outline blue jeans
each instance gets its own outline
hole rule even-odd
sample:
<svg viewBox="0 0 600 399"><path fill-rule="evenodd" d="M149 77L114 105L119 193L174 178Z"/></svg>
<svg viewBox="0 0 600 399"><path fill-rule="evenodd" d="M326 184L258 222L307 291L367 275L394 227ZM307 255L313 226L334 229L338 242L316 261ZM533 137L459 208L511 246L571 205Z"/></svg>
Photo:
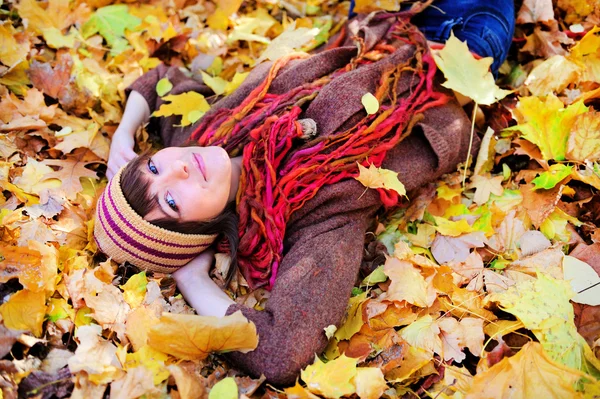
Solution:
<svg viewBox="0 0 600 399"><path fill-rule="evenodd" d="M471 51L483 57L493 57L494 61L491 67L493 73L496 77L498 69L507 57L514 33L515 21L513 0L436 0L422 12L413 17L412 21L423 33L428 40L445 43L453 30L455 36L462 41L466 41L468 46ZM354 16L353 9L355 0L351 0L350 17Z"/></svg>

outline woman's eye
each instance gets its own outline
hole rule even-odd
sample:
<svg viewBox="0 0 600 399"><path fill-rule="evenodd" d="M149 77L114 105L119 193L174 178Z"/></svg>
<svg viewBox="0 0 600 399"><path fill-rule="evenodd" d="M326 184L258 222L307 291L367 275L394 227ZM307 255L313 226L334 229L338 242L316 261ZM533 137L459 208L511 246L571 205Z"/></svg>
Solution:
<svg viewBox="0 0 600 399"><path fill-rule="evenodd" d="M171 197L169 193L167 193L165 197L165 201L171 209L172 209L177 212L178 210L178 208L176 204L174 199Z"/></svg>
<svg viewBox="0 0 600 399"><path fill-rule="evenodd" d="M148 158L148 168L150 171L150 172L154 174L158 174L158 171L156 167L150 158L149 160Z"/></svg>

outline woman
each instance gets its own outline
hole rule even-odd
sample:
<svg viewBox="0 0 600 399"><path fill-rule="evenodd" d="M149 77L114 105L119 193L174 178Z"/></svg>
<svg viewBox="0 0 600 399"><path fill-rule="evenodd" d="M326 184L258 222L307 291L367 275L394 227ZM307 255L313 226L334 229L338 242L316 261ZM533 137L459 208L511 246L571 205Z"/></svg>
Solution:
<svg viewBox="0 0 600 399"><path fill-rule="evenodd" d="M248 354L232 353L226 355L233 365L254 376L264 374L272 384L293 384L300 369L308 365L327 343L323 328L341 321L361 263L364 235L382 204L392 205L399 199L395 192L368 190L354 179L358 163L372 164L396 171L408 191L455 169L466 157L470 123L453 97L432 82L435 69L423 37L403 16L381 13L354 20L330 47L309 57L297 57L258 65L234 94L219 100L197 124L186 128L176 127L177 117L153 120L166 148L151 156L137 158L115 174L99 202L94 236L102 251L120 262L126 261L151 270L172 271L179 290L200 315L222 316L239 310L258 327L259 347ZM173 85L170 95L191 91L211 95L209 87L186 77L178 69L160 66L132 84L123 120L112 141L109 174L132 155L133 132L162 102L154 90L159 79L167 77ZM264 312L237 305L207 277L213 254L210 245L225 234L232 254L238 253L240 268L251 287L265 286L272 291ZM375 94L381 104L378 113L367 115L360 100L365 93ZM201 144L195 147L177 147L191 142ZM237 214L239 218L238 230L232 229Z"/></svg>

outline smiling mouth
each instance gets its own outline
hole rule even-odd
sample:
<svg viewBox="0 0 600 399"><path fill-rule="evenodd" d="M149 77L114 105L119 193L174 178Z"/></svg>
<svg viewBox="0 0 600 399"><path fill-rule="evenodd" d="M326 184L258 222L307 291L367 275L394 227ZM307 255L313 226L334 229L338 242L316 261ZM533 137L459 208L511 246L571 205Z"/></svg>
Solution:
<svg viewBox="0 0 600 399"><path fill-rule="evenodd" d="M194 153L193 152L193 156L195 163L196 167L197 167L205 180L207 180L206 168L203 159L200 154Z"/></svg>

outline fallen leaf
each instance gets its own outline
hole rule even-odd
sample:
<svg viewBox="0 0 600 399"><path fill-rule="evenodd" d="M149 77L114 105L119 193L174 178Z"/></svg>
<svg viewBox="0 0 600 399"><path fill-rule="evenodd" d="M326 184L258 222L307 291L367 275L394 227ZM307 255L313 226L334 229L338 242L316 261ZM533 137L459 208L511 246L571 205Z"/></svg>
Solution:
<svg viewBox="0 0 600 399"><path fill-rule="evenodd" d="M146 294L146 289L148 281L145 272L141 272L129 278L126 284L120 286L123 291L123 296L124 300L128 303L131 308L134 309L141 305L145 298Z"/></svg>
<svg viewBox="0 0 600 399"><path fill-rule="evenodd" d="M46 295L44 291L35 292L24 289L14 294L4 303L0 307L0 314L6 327L13 330L20 330L31 331L37 337L42 337L42 326L46 312Z"/></svg>
<svg viewBox="0 0 600 399"><path fill-rule="evenodd" d="M533 23L543 21L554 20L554 14L553 5L551 0L525 0L522 4L517 16L516 24Z"/></svg>
<svg viewBox="0 0 600 399"><path fill-rule="evenodd" d="M600 277L596 271L588 264L572 256L566 255L563 260L564 280L569 282L573 290L576 294L571 300L574 302L593 306L600 305Z"/></svg>
<svg viewBox="0 0 600 399"><path fill-rule="evenodd" d="M470 187L476 189L474 194L473 200L476 204L481 205L485 204L489 199L491 194L501 196L503 192L504 188L502 186L503 176L494 176L480 175L476 175L472 177Z"/></svg>
<svg viewBox="0 0 600 399"><path fill-rule="evenodd" d="M560 280L538 273L537 279L529 280L517 283L504 292L491 294L486 298L486 302L497 302L503 310L516 316L538 339L547 354L554 360L570 368L583 371L591 375L598 374L600 361L590 356L591 350L585 341L577 332L574 322L573 308L569 301L574 294L568 282Z"/></svg>
<svg viewBox="0 0 600 399"><path fill-rule="evenodd" d="M270 42L256 62L259 63L265 60L269 60L274 61L278 59L289 55L297 51L310 42L319 34L319 29L317 28L296 27L296 20L286 27L286 29L273 40Z"/></svg>
<svg viewBox="0 0 600 399"><path fill-rule="evenodd" d="M173 363L167 367L169 371L175 380L176 386L181 399L196 399L205 395L205 387L201 382L199 376L189 373L182 367Z"/></svg>
<svg viewBox="0 0 600 399"><path fill-rule="evenodd" d="M144 397L150 397L160 395L161 391L159 388L154 386L152 372L144 367L137 367L128 370L124 376L116 380L111 383L111 399L124 399Z"/></svg>
<svg viewBox="0 0 600 399"><path fill-rule="evenodd" d="M352 394L356 392L355 379L357 374L356 359L348 357L342 354L341 356L324 364L316 355L314 363L308 366L301 371L301 378L307 384L307 389L316 394L322 395L331 398L339 398L339 397Z"/></svg>
<svg viewBox="0 0 600 399"><path fill-rule="evenodd" d="M381 397L383 393L388 387L381 369L372 367L361 367L357 369L357 373L355 378L356 392L360 399L377 399Z"/></svg>
<svg viewBox="0 0 600 399"><path fill-rule="evenodd" d="M573 398L580 397L573 387L576 382L585 375L581 372L559 364L549 358L539 343L531 342L525 345L515 356L505 358L484 372L476 374L470 391L464 398L469 399L482 398L499 399L509 397L516 399L537 398Z"/></svg>
<svg viewBox="0 0 600 399"><path fill-rule="evenodd" d="M234 379L229 377L223 379L213 386L210 391L208 397L210 399L234 399L238 398L238 388L236 383Z"/></svg>
<svg viewBox="0 0 600 399"><path fill-rule="evenodd" d="M443 49L434 54L435 61L447 80L443 86L458 92L470 98L478 104L483 105L489 105L503 98L511 92L509 91L500 89L496 84L493 76L490 71L490 67L493 62L493 58L489 57L476 60L469 50L467 44L456 38L452 32L448 40L447 40Z"/></svg>
<svg viewBox="0 0 600 399"><path fill-rule="evenodd" d="M182 115L181 126L187 126L194 123L201 118L204 113L210 109L210 106L203 95L192 91L176 95L168 95L162 98L165 102L170 102L170 104L162 104L159 109L151 115L156 117L161 116L165 117L175 115Z"/></svg>
<svg viewBox="0 0 600 399"><path fill-rule="evenodd" d="M431 283L431 278L425 279L422 275L419 269L415 267L412 263L394 258L387 258L384 268L384 273L390 278L391 282L387 292L387 300L400 302L404 301L423 308L431 306L435 300L436 296L436 292ZM406 284L406 281L411 281L411 284Z"/></svg>
<svg viewBox="0 0 600 399"><path fill-rule="evenodd" d="M237 350L243 352L254 350L258 344L258 338L254 323L250 322L239 311L231 315L221 318L204 316L164 313L158 323L151 328L148 337L149 344L159 350L181 359L188 360L201 360L205 358L212 352Z"/></svg>
<svg viewBox="0 0 600 399"><path fill-rule="evenodd" d="M521 131L524 138L538 146L545 160L565 160L569 135L577 116L586 113L588 109L581 100L564 108L563 102L550 92L546 97L544 102L537 97L522 97L515 111L519 124L505 130L510 131Z"/></svg>
<svg viewBox="0 0 600 399"><path fill-rule="evenodd" d="M485 238L481 232L474 232L455 237L453 237L437 234L432 244L431 249L432 254L437 262L441 264L452 262L462 262L466 260L469 255L472 248L476 248L483 247Z"/></svg>
<svg viewBox="0 0 600 399"><path fill-rule="evenodd" d="M382 0L374 2L367 0L356 0L355 5L354 12L359 13L363 13L367 14L374 11L386 10L389 11L400 11L400 6L401 0Z"/></svg>
<svg viewBox="0 0 600 399"><path fill-rule="evenodd" d="M128 42L125 38L125 29L132 30L140 24L141 20L128 12L128 6L123 4L111 5L99 8L81 28L81 32L84 38L88 38L97 33L103 36L107 43L111 48L111 54L117 55L124 51L128 46Z"/></svg>
<svg viewBox="0 0 600 399"><path fill-rule="evenodd" d="M577 116L572 126L568 141L567 148L566 158L570 160L581 162L589 161L594 162L600 159L600 113L593 110Z"/></svg>
<svg viewBox="0 0 600 399"><path fill-rule="evenodd" d="M165 95L170 92L173 87L173 84L169 81L168 77L164 77L157 82L156 87L156 93L161 97Z"/></svg>
<svg viewBox="0 0 600 399"><path fill-rule="evenodd" d="M562 164L553 164L547 171L543 172L537 177L530 182L535 185L535 189L551 189L555 187L558 183L562 182L565 178L571 174L573 167Z"/></svg>
<svg viewBox="0 0 600 399"><path fill-rule="evenodd" d="M368 92L361 97L361 102L364 107L367 114L371 115L376 113L379 109L379 102L375 96L371 93Z"/></svg>
<svg viewBox="0 0 600 399"><path fill-rule="evenodd" d="M438 323L429 314L420 318L408 326L401 330L400 335L408 344L417 348L425 350L432 353L443 354L442 341L439 335L440 333L440 329Z"/></svg>
<svg viewBox="0 0 600 399"><path fill-rule="evenodd" d="M110 342L101 338L102 327L95 325L78 327L74 336L79 342L75 355L68 360L69 369L73 374L84 370L88 375L90 380L96 384L102 384L110 382L122 375L120 364L116 355L117 351L117 347Z"/></svg>
<svg viewBox="0 0 600 399"><path fill-rule="evenodd" d="M371 164L368 169L357 163L359 171L359 176L355 178L366 187L375 189L377 188L381 188L394 191L399 195L406 195L406 191L404 186L398 179L398 173L393 171L381 168L378 168Z"/></svg>
<svg viewBox="0 0 600 399"><path fill-rule="evenodd" d="M350 339L353 335L359 331L364 323L362 313L363 305L367 298L367 291L351 298L350 299L346 313L346 318L344 322L335 332L334 336L338 341Z"/></svg>

